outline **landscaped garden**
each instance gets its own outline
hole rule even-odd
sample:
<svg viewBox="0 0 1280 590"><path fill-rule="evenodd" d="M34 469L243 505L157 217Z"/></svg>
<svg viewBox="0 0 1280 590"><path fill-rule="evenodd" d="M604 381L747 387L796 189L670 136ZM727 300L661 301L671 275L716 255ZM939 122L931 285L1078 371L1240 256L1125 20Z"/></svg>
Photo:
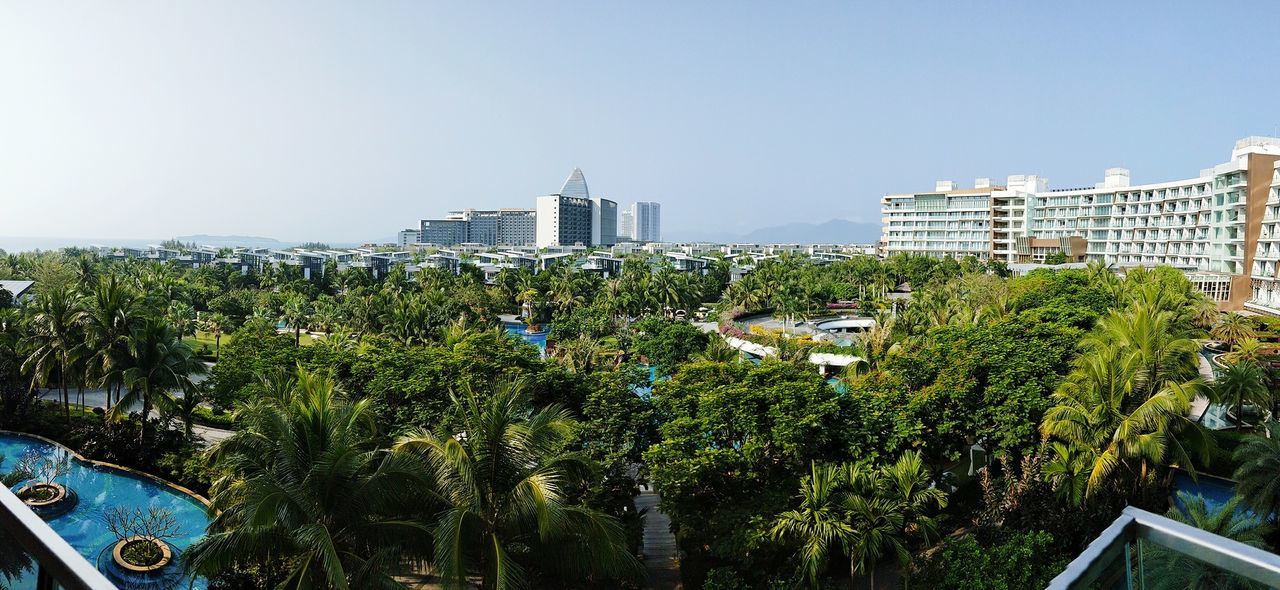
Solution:
<svg viewBox="0 0 1280 590"><path fill-rule="evenodd" d="M908 580L913 587L1019 588L1043 586L1127 505L1147 508L1266 548L1276 548L1278 438L1261 436L1275 427L1270 321L1221 313L1175 269L1129 270L1123 277L1100 265L1010 278L1001 264L905 257L814 264L797 256L766 260L732 285L725 260L703 275L636 256L608 280L566 264L541 272L507 269L489 286L466 264L459 275L425 269L410 280L398 270L376 281L364 269L331 269L309 281L288 266L251 274L215 265L195 269L98 258L74 252L0 257L0 277L33 277L39 287L33 302L0 310L0 427L53 440L0 436L8 485L93 563L111 568L117 578L171 576L219 589L381 587L479 584L486 588L631 588L642 586L646 569L678 567L686 588L844 587L856 580ZM671 530L680 551L679 564L643 560L646 516L635 507L641 483L655 486ZM838 345L797 336L796 323L830 313L833 303L876 321ZM862 360L830 381L808 362L810 353L852 352ZM1210 432L1190 414L1201 399L1226 409L1228 428ZM1206 340L1222 342L1214 382L1199 379L1199 354ZM676 311L712 307L723 335L679 319ZM786 328L772 331L733 323L744 313L770 313ZM735 335L778 352L748 360L723 338ZM0 573L26 577L25 569L0 557ZM86 460L104 461L148 474L90 467ZM161 479L211 499L213 511ZM200 425L216 427L219 442L202 439ZM908 284L910 299L888 296Z"/></svg>

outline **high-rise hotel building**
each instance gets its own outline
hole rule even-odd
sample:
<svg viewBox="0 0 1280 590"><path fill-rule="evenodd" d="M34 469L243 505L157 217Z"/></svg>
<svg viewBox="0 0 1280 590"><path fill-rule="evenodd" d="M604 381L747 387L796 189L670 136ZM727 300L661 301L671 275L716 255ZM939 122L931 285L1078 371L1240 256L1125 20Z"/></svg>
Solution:
<svg viewBox="0 0 1280 590"><path fill-rule="evenodd" d="M1013 262L1038 262L1060 252L1070 261L1098 260L1120 267L1169 265L1186 271L1200 288L1230 309L1247 309L1280 315L1280 283L1276 280L1280 255L1280 138L1250 137L1237 142L1227 162L1203 170L1194 178L1142 185L1130 185L1128 169L1108 168L1101 183L1089 188L1049 189L1047 180L1035 175L1011 175L1003 186L980 178L972 188L960 188L951 181L938 182L932 192L887 195L882 198L882 246L887 255L904 252L961 258L969 256Z"/></svg>

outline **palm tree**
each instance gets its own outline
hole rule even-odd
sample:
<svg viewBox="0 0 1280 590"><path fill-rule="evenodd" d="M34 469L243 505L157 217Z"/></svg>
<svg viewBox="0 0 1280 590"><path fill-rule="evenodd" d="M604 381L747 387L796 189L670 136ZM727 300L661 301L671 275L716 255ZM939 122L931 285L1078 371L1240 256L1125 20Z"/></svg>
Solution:
<svg viewBox="0 0 1280 590"><path fill-rule="evenodd" d="M123 383L123 372L127 365L128 353L128 338L142 318L140 298L113 272L100 277L87 299L88 305L85 317L87 344L93 352L91 373L107 391L107 405L111 406L114 400L112 392L118 397Z"/></svg>
<svg viewBox="0 0 1280 590"><path fill-rule="evenodd" d="M1272 422L1266 424L1267 436L1249 434L1234 452L1233 457L1238 466L1232 476L1238 483L1236 493L1256 514L1265 515L1270 521L1280 517L1280 475L1280 423Z"/></svg>
<svg viewBox="0 0 1280 590"><path fill-rule="evenodd" d="M404 436L394 445L398 454L417 458L425 464L435 490L446 506L434 519L435 564L447 588L467 588L470 576L478 577L483 590L503 590L528 586L531 581L527 566L533 562L544 568L577 569L594 577L630 577L638 572L639 564L625 546L621 526L611 517L567 502L566 486L575 472L588 466L584 459L567 451L577 428L568 412L556 406L533 410L521 382L504 382L483 396L469 390L453 403L462 412L457 429L442 425L434 432L419 429ZM530 556L528 562L516 556L517 552Z"/></svg>
<svg viewBox="0 0 1280 590"><path fill-rule="evenodd" d="M1197 558L1165 549L1156 544L1151 544L1143 562L1149 570L1144 578L1152 588L1164 590L1184 590L1260 589L1264 586L1247 581L1234 573L1211 565ZM1170 519L1255 547L1264 548L1264 537L1271 530L1257 517L1237 509L1242 499L1237 495L1216 510L1210 510L1202 496L1179 491L1178 498L1182 506L1174 506L1167 515Z"/></svg>
<svg viewBox="0 0 1280 590"><path fill-rule="evenodd" d="M880 470L875 481L877 495L898 505L906 521L903 532L919 538L926 546L938 540L938 532L936 523L929 514L947 506L947 496L943 491L931 485L930 475L918 451L910 451L905 453L892 464Z"/></svg>
<svg viewBox="0 0 1280 590"><path fill-rule="evenodd" d="M1245 338L1238 343L1234 350L1222 355L1221 360L1226 364L1245 362L1261 363L1267 355L1265 353L1268 349L1256 338Z"/></svg>
<svg viewBox="0 0 1280 590"><path fill-rule="evenodd" d="M851 544L851 566L854 574L864 574L869 576L869 587L875 589L875 571L878 564L891 553L902 565L910 562L910 554L906 547L903 532L906 522L900 505L894 502L873 496L854 495L849 497L848 510L852 518L854 531Z"/></svg>
<svg viewBox="0 0 1280 590"><path fill-rule="evenodd" d="M83 321L84 315L79 295L69 287L59 287L45 290L37 297L34 315L30 318L26 343L28 355L22 366L22 371L32 375L32 389L39 383L46 383L56 374L64 405L65 418L70 421L70 402L69 387L73 364L83 341L77 338L78 325Z"/></svg>
<svg viewBox="0 0 1280 590"><path fill-rule="evenodd" d="M286 325L294 330L295 334L295 345L300 345L300 331L308 324L311 315L313 311L310 303L304 296L298 295L292 295L286 301L281 311L280 320L284 321Z"/></svg>
<svg viewBox="0 0 1280 590"><path fill-rule="evenodd" d="M902 455L892 464L874 470L857 463L825 467L815 464L811 466L811 475L802 480L799 508L778 515L770 533L775 538L792 538L801 542L799 558L802 576L809 586L818 587L817 577L832 550L839 547L850 559L850 572L855 575L869 575L873 589L875 568L886 557L893 554L904 567L911 559L908 547L914 540L926 545L938 539L937 526L930 514L948 505L946 493L930 485L931 481L919 452L912 451Z"/></svg>
<svg viewBox="0 0 1280 590"><path fill-rule="evenodd" d="M206 575L227 570L239 563L266 563L285 567L281 588L402 588L391 578L402 559L425 555L430 539L429 530L417 521L419 510L429 502L415 491L422 488L409 460L376 447L376 423L369 400L349 403L329 379L300 371L287 387L238 408L236 434L212 447L210 457L227 475L213 484L212 500L216 515L206 537L188 549L184 559L194 572Z"/></svg>
<svg viewBox="0 0 1280 590"><path fill-rule="evenodd" d="M220 340L229 324L229 320L224 314L217 312L211 312L203 315L200 320L200 326L203 331L214 336L215 340L215 358L220 359Z"/></svg>
<svg viewBox="0 0 1280 590"><path fill-rule="evenodd" d="M331 297L323 296L315 302L312 320L319 330L327 334L337 328L342 322L343 318L340 307Z"/></svg>
<svg viewBox="0 0 1280 590"><path fill-rule="evenodd" d="M1218 373L1217 378L1210 389L1211 397L1221 403L1225 403L1234 410L1236 429L1243 427L1243 408L1246 403L1262 408L1271 408L1272 394L1264 369L1255 362L1243 361L1228 365Z"/></svg>
<svg viewBox="0 0 1280 590"><path fill-rule="evenodd" d="M142 412L141 438L145 439L148 420L152 409L157 407L163 412L171 412L174 405L173 391L180 390L185 393L195 389L190 377L206 373L206 367L196 359L190 347L181 340L174 329L163 321L147 318L131 334L128 345L129 367L122 372L126 393L109 409L108 416L115 421L126 416L129 408L140 403Z"/></svg>
<svg viewBox="0 0 1280 590"><path fill-rule="evenodd" d="M587 334L580 334L578 338L570 341L558 343L554 350L553 358L561 361L572 371L576 373L589 373L601 366L617 367L623 353L619 347L616 337L594 338Z"/></svg>
<svg viewBox="0 0 1280 590"><path fill-rule="evenodd" d="M1058 497L1069 505L1078 506L1083 503L1086 493L1091 464L1085 461L1083 454L1072 447L1059 441L1055 441L1044 448L1051 454L1041 469L1044 476Z"/></svg>
<svg viewBox="0 0 1280 590"><path fill-rule="evenodd" d="M1209 444L1201 429L1185 417L1199 385L1197 381L1162 381L1154 393L1146 397L1136 391L1143 387L1143 356L1118 345L1094 345L1093 349L1077 358L1074 369L1052 397L1055 405L1046 411L1040 427L1044 435L1060 440L1082 453L1089 466L1087 494L1096 493L1122 466L1135 476L1134 487L1146 482L1150 465L1171 459L1190 468L1190 449L1199 448L1202 458L1208 454Z"/></svg>
<svg viewBox="0 0 1280 590"><path fill-rule="evenodd" d="M740 354L738 350L728 345L724 339L719 337L711 337L705 350L694 355L694 359L705 362L715 362L719 363L732 362L739 359Z"/></svg>
<svg viewBox="0 0 1280 590"><path fill-rule="evenodd" d="M844 511L843 490L843 470L840 466L819 464L814 461L811 465L811 474L802 480L800 494L801 502L798 508L784 512L776 518L770 534L776 540L787 538L798 540L801 546L799 557L802 576L806 584L812 588L820 587L820 574L826 569L829 558L834 551L839 550L842 555L848 555L855 532Z"/></svg>
<svg viewBox="0 0 1280 590"><path fill-rule="evenodd" d="M165 313L165 320L177 330L179 337L183 337L195 334L197 316L194 307L186 303L179 301L171 301Z"/></svg>
<svg viewBox="0 0 1280 590"><path fill-rule="evenodd" d="M1215 302L1207 298L1199 298L1193 303L1190 311L1192 325L1202 329L1211 329L1222 315Z"/></svg>
<svg viewBox="0 0 1280 590"><path fill-rule="evenodd" d="M1210 331L1212 337L1227 344L1229 348L1234 348L1237 343L1248 338L1256 338L1256 332L1250 319L1236 312L1228 312L1222 316Z"/></svg>
<svg viewBox="0 0 1280 590"><path fill-rule="evenodd" d="M1173 312L1162 310L1155 302L1139 302L1124 310L1117 310L1100 320L1095 328L1081 343L1085 351L1107 348L1118 348L1125 357L1133 357L1137 364L1131 385L1136 398L1144 398L1151 395L1169 381L1185 381L1199 376L1196 356L1201 347L1194 339L1176 336Z"/></svg>

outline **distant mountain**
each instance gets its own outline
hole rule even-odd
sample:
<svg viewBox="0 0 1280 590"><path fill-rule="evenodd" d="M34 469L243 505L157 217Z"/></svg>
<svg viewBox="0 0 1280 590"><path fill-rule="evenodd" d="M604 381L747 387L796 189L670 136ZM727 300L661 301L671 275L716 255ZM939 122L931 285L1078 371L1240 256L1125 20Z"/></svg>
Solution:
<svg viewBox="0 0 1280 590"><path fill-rule="evenodd" d="M881 228L879 224L853 222L842 219L834 219L821 223L812 223L798 222L756 229L745 234L736 234L725 232L676 231L663 238L667 241L705 241L721 243L798 243L871 244L880 240Z"/></svg>
<svg viewBox="0 0 1280 590"><path fill-rule="evenodd" d="M252 236L216 235L199 234L195 235L178 236L174 239L184 243L195 243L199 245L222 246L238 246L255 247L278 248L287 245L273 238Z"/></svg>

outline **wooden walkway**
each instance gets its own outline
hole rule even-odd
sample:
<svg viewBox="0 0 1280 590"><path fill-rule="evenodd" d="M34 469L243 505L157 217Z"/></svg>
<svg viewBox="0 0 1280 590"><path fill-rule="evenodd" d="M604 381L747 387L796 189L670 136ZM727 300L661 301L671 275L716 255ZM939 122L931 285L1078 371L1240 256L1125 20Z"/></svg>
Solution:
<svg viewBox="0 0 1280 590"><path fill-rule="evenodd" d="M656 590L671 590L681 588L681 583L677 559L678 551L675 538L670 528L670 519L659 508L660 495L656 492L648 489L635 498L636 508L642 511L646 509L642 551L644 556L647 579L646 587Z"/></svg>

